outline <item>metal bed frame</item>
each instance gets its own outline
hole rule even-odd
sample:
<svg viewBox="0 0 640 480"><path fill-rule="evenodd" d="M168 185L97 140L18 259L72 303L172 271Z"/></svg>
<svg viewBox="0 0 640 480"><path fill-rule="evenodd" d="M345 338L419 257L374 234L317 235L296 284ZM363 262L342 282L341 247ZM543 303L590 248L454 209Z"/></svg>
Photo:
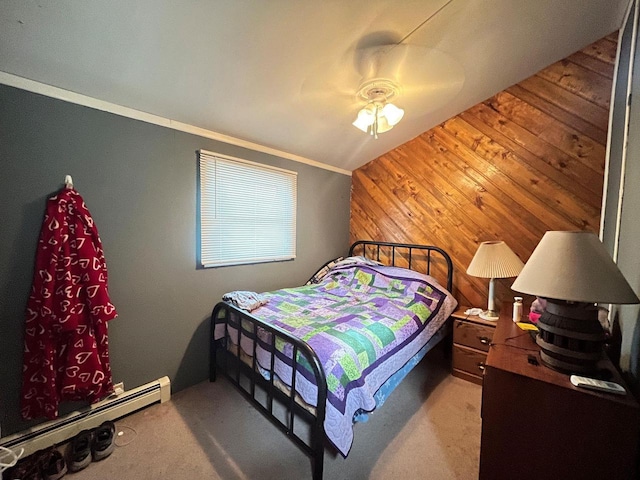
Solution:
<svg viewBox="0 0 640 480"><path fill-rule="evenodd" d="M316 354L308 344L280 328L263 322L249 313L223 301L216 304L212 312L210 336L210 381L216 381L218 362L224 374L254 406L292 440L312 460L313 480L321 480L323 475L325 430L324 425L327 391L325 373ZM446 263L447 289L452 290L453 265L449 255L439 247L422 245L362 240L352 244L349 250L349 256L356 254L375 260L388 260L393 267L400 256L409 269L422 258L426 261L426 273L431 274L433 263L432 254L436 253ZM317 389L316 408L308 409L297 399L295 386L298 355L310 366L314 373ZM290 343L293 348L291 386L288 390L278 388L274 381L275 375L274 370L276 342ZM257 369L256 350L258 342L264 342L258 338L258 328L268 332L270 357L269 379L265 379ZM241 338L247 338L252 343L253 353L249 361L243 360L241 354ZM308 425L308 440L303 439L294 429L296 417ZM224 323L224 336L215 341L216 324ZM274 400L285 412L284 421L274 413ZM236 331L230 334L229 326ZM450 333L442 338L450 338ZM446 326L450 329L448 320Z"/></svg>

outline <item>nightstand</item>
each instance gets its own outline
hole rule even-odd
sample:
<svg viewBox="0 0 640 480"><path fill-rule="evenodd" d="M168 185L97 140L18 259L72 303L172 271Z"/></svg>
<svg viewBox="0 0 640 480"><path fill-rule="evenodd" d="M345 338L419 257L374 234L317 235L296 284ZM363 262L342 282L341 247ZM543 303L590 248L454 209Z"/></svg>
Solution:
<svg viewBox="0 0 640 480"><path fill-rule="evenodd" d="M452 314L453 319L453 346L452 375L482 385L487 354L495 330L496 322L488 321L474 315L468 315L464 313L469 307L461 307Z"/></svg>

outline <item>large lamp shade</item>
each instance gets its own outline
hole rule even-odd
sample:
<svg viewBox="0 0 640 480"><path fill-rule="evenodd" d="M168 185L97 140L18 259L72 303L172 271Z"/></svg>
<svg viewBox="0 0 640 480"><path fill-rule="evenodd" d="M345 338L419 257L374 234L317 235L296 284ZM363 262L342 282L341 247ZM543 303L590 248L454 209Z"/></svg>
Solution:
<svg viewBox="0 0 640 480"><path fill-rule="evenodd" d="M598 311L594 303L615 304L640 303L639 299L605 249L596 235L589 232L549 231L543 237L512 286L512 290L548 299L545 310L538 322L539 331L536 341L541 348L540 355L545 365L564 372L597 375L599 361L602 357L602 347L607 337L598 319Z"/></svg>
<svg viewBox="0 0 640 480"><path fill-rule="evenodd" d="M623 304L640 303L640 301L596 235L590 232L548 231L543 237L512 286L513 290L527 294L576 302Z"/></svg>

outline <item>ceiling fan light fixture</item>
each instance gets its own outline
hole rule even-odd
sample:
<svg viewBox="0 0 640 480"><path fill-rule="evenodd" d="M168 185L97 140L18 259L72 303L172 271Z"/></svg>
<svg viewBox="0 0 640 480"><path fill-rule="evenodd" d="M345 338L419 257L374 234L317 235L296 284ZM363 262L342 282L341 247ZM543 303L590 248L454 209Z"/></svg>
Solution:
<svg viewBox="0 0 640 480"><path fill-rule="evenodd" d="M377 139L379 133L383 133L392 129L402 118L404 114L404 110L389 102L393 98L398 94L399 89L393 82L383 79L375 79L362 85L359 90L357 96L359 98L368 101L367 105L358 112L357 118L352 124L364 132L369 133Z"/></svg>

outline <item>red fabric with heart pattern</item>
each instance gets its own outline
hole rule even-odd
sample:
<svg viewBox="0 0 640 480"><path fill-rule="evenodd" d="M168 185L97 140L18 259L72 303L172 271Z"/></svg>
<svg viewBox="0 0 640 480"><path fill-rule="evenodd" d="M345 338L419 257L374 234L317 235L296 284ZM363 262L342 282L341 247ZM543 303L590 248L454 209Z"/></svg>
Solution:
<svg viewBox="0 0 640 480"><path fill-rule="evenodd" d="M109 297L107 283L107 271L101 241L91 216L81 196L73 188L65 188L49 200L38 244L32 288L27 307L25 327L23 377L21 400L21 414L24 419L42 417L57 418L59 402L66 400L85 400L93 403L112 393L113 389L108 350L107 322L117 316L116 310Z"/></svg>

